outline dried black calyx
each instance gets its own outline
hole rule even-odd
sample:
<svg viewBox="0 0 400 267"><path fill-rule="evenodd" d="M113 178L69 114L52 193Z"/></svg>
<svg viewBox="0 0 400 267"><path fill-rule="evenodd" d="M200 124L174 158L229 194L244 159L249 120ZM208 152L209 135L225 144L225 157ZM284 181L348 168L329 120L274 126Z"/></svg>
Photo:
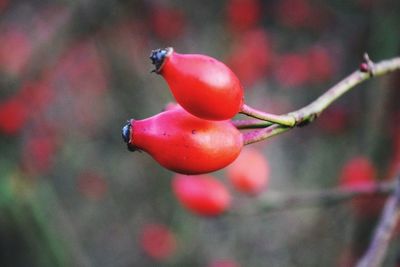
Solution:
<svg viewBox="0 0 400 267"><path fill-rule="evenodd" d="M159 73L165 61L165 58L171 54L173 50L173 49L169 47L170 48L159 49L153 50L150 55L150 60L151 58L152 63L155 67L155 69L151 72L154 72Z"/></svg>
<svg viewBox="0 0 400 267"><path fill-rule="evenodd" d="M131 124L129 120L128 119L126 126L125 124L122 128L122 137L124 141L124 142L129 143L130 139L130 134Z"/></svg>
<svg viewBox="0 0 400 267"><path fill-rule="evenodd" d="M131 120L128 120L126 124L122 128L122 137L125 143L127 143L127 147L129 151L135 151L138 149L133 145L132 145L130 141L131 131L132 127Z"/></svg>

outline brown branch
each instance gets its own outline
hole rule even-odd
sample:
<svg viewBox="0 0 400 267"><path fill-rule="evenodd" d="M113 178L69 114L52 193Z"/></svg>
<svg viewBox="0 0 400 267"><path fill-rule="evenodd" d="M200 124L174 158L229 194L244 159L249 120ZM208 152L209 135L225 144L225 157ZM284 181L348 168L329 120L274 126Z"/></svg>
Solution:
<svg viewBox="0 0 400 267"><path fill-rule="evenodd" d="M259 214L260 213L285 210L299 208L307 208L311 206L327 206L346 201L358 196L365 196L375 194L380 194L385 195L393 192L396 184L392 182L380 182L382 183L377 183L371 186L367 186L354 188L345 188L337 187L332 189L307 192L295 193L289 194L291 193L273 192L269 191L257 198L257 204L253 202L251 206L242 206L237 208L233 213Z"/></svg>
<svg viewBox="0 0 400 267"><path fill-rule="evenodd" d="M381 266L388 247L393 233L399 219L400 215L400 175L397 179L396 189L392 194L387 200L379 222L376 228L372 239L368 249L363 256L359 261L356 266L359 267L376 267Z"/></svg>

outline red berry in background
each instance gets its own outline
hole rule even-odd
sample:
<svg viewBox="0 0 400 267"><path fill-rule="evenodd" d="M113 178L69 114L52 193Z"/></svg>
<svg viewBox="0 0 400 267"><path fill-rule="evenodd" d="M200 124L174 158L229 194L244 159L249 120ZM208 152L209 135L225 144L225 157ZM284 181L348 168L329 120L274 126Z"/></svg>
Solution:
<svg viewBox="0 0 400 267"><path fill-rule="evenodd" d="M340 106L333 106L328 109L322 113L318 120L316 121L316 125L324 131L330 134L338 134L342 133L346 130L349 125L350 119L350 114L346 107Z"/></svg>
<svg viewBox="0 0 400 267"><path fill-rule="evenodd" d="M211 262L208 266L209 267L240 267L240 266L236 261L228 259L221 259L219 260L215 260Z"/></svg>
<svg viewBox="0 0 400 267"><path fill-rule="evenodd" d="M0 12L4 11L7 7L9 4L9 0L0 0Z"/></svg>
<svg viewBox="0 0 400 267"><path fill-rule="evenodd" d="M17 75L21 73L21 72L28 62L32 52L32 45L31 41L28 36L24 31L20 30L16 27L10 27L5 31L0 31L0 70L3 70L13 75Z"/></svg>
<svg viewBox="0 0 400 267"><path fill-rule="evenodd" d="M33 118L39 111L43 111L53 100L55 96L55 91L50 84L46 79L40 79L42 80L29 81L23 84L19 92L18 93L18 97L28 106L30 110L34 110L34 112L30 114Z"/></svg>
<svg viewBox="0 0 400 267"><path fill-rule="evenodd" d="M23 128L29 117L29 111L27 107L27 103L23 102L19 97L14 96L3 102L0 105L0 132L10 135L16 134Z"/></svg>
<svg viewBox="0 0 400 267"><path fill-rule="evenodd" d="M259 151L253 148L246 147L242 149L242 150L238 158L231 164L227 168L227 175L230 181L236 190L240 192L253 195L259 193L266 188L269 178L269 166L267 161L264 155Z"/></svg>
<svg viewBox="0 0 400 267"><path fill-rule="evenodd" d="M173 232L166 226L162 224L147 224L141 229L139 238L139 242L140 246L147 255L155 260L160 261L166 260L174 254L176 250L177 245L177 241L175 236Z"/></svg>
<svg viewBox="0 0 400 267"><path fill-rule="evenodd" d="M243 138L241 133L232 125L230 121L211 121L198 118L190 114L178 106L178 107L165 111L154 116L143 120L130 120L126 126L122 129L122 135L130 150L143 150L150 154L156 161L166 168L175 172L186 174L198 174L211 172L223 168L235 160L239 154L243 144Z"/></svg>
<svg viewBox="0 0 400 267"><path fill-rule="evenodd" d="M154 32L159 38L167 40L171 40L180 36L184 31L186 23L185 18L183 11L179 9L161 5L159 3L153 6L151 10L150 20L150 24Z"/></svg>
<svg viewBox="0 0 400 267"><path fill-rule="evenodd" d="M233 48L227 59L227 63L237 75L244 85L251 86L259 80L265 78L266 75L271 62L272 55L272 51L268 35L263 29L255 29L242 34L238 38L238 40L233 44Z"/></svg>
<svg viewBox="0 0 400 267"><path fill-rule="evenodd" d="M355 189L360 189L373 187L376 182L376 177L377 173L375 167L368 158L362 156L358 156L349 160L343 167L340 174L339 181L340 187L350 190ZM353 198L350 203L355 215L362 217L372 217L377 216L380 212L384 203L385 197L379 195L373 194L362 196L358 196Z"/></svg>
<svg viewBox="0 0 400 267"><path fill-rule="evenodd" d="M177 102L190 113L200 118L212 120L224 120L232 118L241 110L243 102L243 89L237 76L223 63L209 56L197 54L178 54L171 48L153 50L150 57L153 63L156 67L155 72L163 76L170 88Z"/></svg>
<svg viewBox="0 0 400 267"><path fill-rule="evenodd" d="M292 53L291 54L287 54L280 57L275 72L275 76L280 84L286 87L295 87L304 85L305 83L309 81L310 75L309 69L308 60L304 55Z"/></svg>
<svg viewBox="0 0 400 267"><path fill-rule="evenodd" d="M107 182L106 181L103 176L95 172L89 170L83 172L78 175L77 180L77 188L80 193L85 197L92 200L99 200L103 198L107 192L108 188Z"/></svg>
<svg viewBox="0 0 400 267"><path fill-rule="evenodd" d="M371 186L375 183L376 175L376 170L375 168L369 159L363 156L357 156L348 161L343 167L341 171L340 178L340 185L345 188L362 188Z"/></svg>
<svg viewBox="0 0 400 267"><path fill-rule="evenodd" d="M308 0L283 0L277 2L278 4L276 13L278 21L287 26L295 28L302 27L307 25L312 13L312 8Z"/></svg>
<svg viewBox="0 0 400 267"><path fill-rule="evenodd" d="M259 0L229 0L227 3L226 10L227 16L227 20L229 27L233 31L240 31L247 30L256 26L260 19L261 11L261 4Z"/></svg>
<svg viewBox="0 0 400 267"><path fill-rule="evenodd" d="M330 55L328 50L322 47L314 47L309 50L307 54L309 63L310 79L315 82L323 82L331 79L334 73L334 64L333 60L332 55Z"/></svg>
<svg viewBox="0 0 400 267"><path fill-rule="evenodd" d="M172 186L176 197L183 206L197 215L210 216L215 216L221 214L229 208L231 200L229 192L221 182L210 175L189 176L177 174L172 181Z"/></svg>
<svg viewBox="0 0 400 267"><path fill-rule="evenodd" d="M29 138L23 146L22 161L23 169L25 173L32 175L36 175L44 173L49 171L53 165L54 160L57 149L57 136L53 133L43 133L30 136Z"/></svg>
<svg viewBox="0 0 400 267"><path fill-rule="evenodd" d="M72 90L75 90L81 94L87 91L100 94L106 91L107 87L107 74L106 63L95 43L92 39L87 39L73 44L67 49L59 60L57 65L55 66L54 71L55 78L60 79Z"/></svg>

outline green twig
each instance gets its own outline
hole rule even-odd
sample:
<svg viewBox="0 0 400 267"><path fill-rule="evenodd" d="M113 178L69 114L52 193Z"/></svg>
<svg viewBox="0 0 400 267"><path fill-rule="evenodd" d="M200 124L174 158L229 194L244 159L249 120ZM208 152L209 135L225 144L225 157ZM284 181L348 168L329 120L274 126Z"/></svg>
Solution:
<svg viewBox="0 0 400 267"><path fill-rule="evenodd" d="M244 103L240 112L241 113L248 116L252 117L269 122L291 127L295 125L295 121L294 117L289 114L290 115L277 115L260 111L249 106L245 104Z"/></svg>
<svg viewBox="0 0 400 267"><path fill-rule="evenodd" d="M248 132L243 134L244 145L245 144L246 145L264 140L268 138L286 131L291 128L281 126L277 124L275 124L268 127L261 129Z"/></svg>
<svg viewBox="0 0 400 267"><path fill-rule="evenodd" d="M360 69L354 72L332 87L318 98L306 106L298 110L282 115L277 115L265 113L256 110L245 105L241 113L266 121L274 123L274 125L278 125L279 131L269 135L271 125L266 128L267 134L263 135L260 134L260 130L256 130L254 134L247 134L244 143L248 144L260 141L284 132L293 128L293 126L303 126L315 120L323 111L344 94L349 91L357 85L373 77L381 76L400 69L400 57L382 61L378 63L373 63L366 54L364 57L364 62L360 65ZM245 129L255 128L259 128L260 124L256 122L253 126L249 123L245 124Z"/></svg>

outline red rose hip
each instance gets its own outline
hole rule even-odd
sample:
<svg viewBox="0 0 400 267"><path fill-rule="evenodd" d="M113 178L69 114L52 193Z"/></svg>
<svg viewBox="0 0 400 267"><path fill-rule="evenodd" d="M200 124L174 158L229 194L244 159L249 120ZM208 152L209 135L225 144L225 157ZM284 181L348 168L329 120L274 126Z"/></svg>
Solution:
<svg viewBox="0 0 400 267"><path fill-rule="evenodd" d="M130 150L143 150L150 154L156 161L166 168L175 172L186 174L198 174L211 172L222 168L234 161L239 154L243 144L242 134L234 127L230 121L211 121L198 118L190 114L179 106L178 107L165 111L154 116L143 120L131 120L122 128L122 135Z"/></svg>
<svg viewBox="0 0 400 267"><path fill-rule="evenodd" d="M155 72L163 76L170 88L177 102L186 110L190 113L200 118L211 120L224 120L232 118L240 111L243 104L243 89L237 76L223 63L209 56L197 54L181 54L174 52L172 48L161 49L153 50L150 57L156 68Z"/></svg>

